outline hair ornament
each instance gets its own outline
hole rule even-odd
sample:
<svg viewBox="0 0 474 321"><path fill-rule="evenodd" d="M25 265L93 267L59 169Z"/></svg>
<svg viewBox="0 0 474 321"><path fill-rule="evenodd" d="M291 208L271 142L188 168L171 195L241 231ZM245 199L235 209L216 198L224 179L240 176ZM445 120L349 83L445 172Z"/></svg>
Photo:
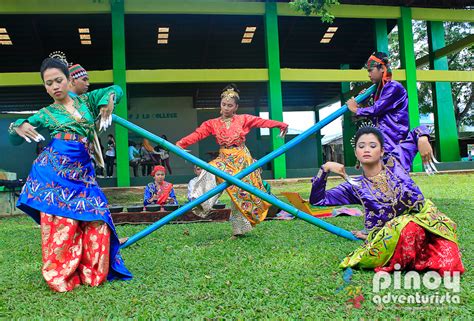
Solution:
<svg viewBox="0 0 474 321"><path fill-rule="evenodd" d="M72 64L70 64L68 63L67 58L64 52L60 51L55 51L49 54L49 58L57 59L58 60L62 62L68 67Z"/></svg>
<svg viewBox="0 0 474 321"><path fill-rule="evenodd" d="M229 88L225 90L224 90L221 95L221 99L226 98L235 98L240 99L238 92L233 89L235 88Z"/></svg>
<svg viewBox="0 0 474 321"><path fill-rule="evenodd" d="M359 129L370 127L373 128L377 128L373 123L373 122L369 120L365 120L361 122L360 122L358 126L358 130ZM353 148L357 147L356 146L355 137L355 135L351 138L350 143Z"/></svg>

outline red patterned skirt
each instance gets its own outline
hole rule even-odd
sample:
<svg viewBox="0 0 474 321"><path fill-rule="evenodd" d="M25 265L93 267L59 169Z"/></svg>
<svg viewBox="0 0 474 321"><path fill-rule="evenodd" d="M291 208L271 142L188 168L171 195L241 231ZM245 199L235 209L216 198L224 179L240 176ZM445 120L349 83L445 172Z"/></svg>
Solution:
<svg viewBox="0 0 474 321"><path fill-rule="evenodd" d="M106 281L109 270L110 240L111 233L107 223L100 221L85 222L59 216L50 215L41 211L41 226L43 263L42 272L44 278L52 290L59 292L70 291L81 284L85 284L91 286L97 286Z"/></svg>
<svg viewBox="0 0 474 321"><path fill-rule="evenodd" d="M437 271L441 276L446 272L457 272L464 273L465 269L462 263L459 249L456 243L431 233L427 231L422 227L413 222L409 222L403 229L394 253L387 266L375 268L375 272L383 271L388 272L393 272L397 264L396 270L414 270L421 271L428 270Z"/></svg>

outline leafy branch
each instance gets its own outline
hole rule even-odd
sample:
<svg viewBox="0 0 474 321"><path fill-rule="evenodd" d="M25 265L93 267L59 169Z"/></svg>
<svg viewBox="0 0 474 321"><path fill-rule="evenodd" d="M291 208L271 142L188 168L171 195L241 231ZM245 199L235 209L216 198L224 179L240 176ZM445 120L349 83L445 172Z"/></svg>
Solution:
<svg viewBox="0 0 474 321"><path fill-rule="evenodd" d="M314 14L320 16L322 21L328 23L332 23L335 17L331 12L332 7L335 5L339 5L339 0L293 0L290 4L296 11L300 11L304 13L304 14L308 16Z"/></svg>

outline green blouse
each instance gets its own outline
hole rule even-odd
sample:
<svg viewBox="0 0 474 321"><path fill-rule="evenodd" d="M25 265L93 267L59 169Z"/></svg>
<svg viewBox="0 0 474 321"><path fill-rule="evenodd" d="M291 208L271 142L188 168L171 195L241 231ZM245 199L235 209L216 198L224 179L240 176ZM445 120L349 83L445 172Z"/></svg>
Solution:
<svg viewBox="0 0 474 321"><path fill-rule="evenodd" d="M51 136L61 133L71 133L80 135L87 138L92 142L95 128L95 122L100 115L100 108L108 104L110 94L115 93L115 103L119 102L123 94L122 89L118 86L112 86L92 91L79 96L71 97L78 112L82 118L77 119L65 109L63 105L54 103L41 109L35 114L26 119L19 119L11 124L9 128L10 140L14 145L19 145L25 140L17 134L14 129L27 121L38 130L47 129Z"/></svg>

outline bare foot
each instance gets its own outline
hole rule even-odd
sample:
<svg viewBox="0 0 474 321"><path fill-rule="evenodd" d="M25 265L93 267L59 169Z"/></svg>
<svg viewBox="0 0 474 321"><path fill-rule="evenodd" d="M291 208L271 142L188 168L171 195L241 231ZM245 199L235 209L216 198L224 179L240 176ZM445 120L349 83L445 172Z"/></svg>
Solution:
<svg viewBox="0 0 474 321"><path fill-rule="evenodd" d="M123 237L125 238L121 238L119 239L120 245L121 245L128 241L129 238L127 237Z"/></svg>
<svg viewBox="0 0 474 321"><path fill-rule="evenodd" d="M360 239L365 240L367 239L367 234L366 234L361 231L351 231L351 233L355 236Z"/></svg>

